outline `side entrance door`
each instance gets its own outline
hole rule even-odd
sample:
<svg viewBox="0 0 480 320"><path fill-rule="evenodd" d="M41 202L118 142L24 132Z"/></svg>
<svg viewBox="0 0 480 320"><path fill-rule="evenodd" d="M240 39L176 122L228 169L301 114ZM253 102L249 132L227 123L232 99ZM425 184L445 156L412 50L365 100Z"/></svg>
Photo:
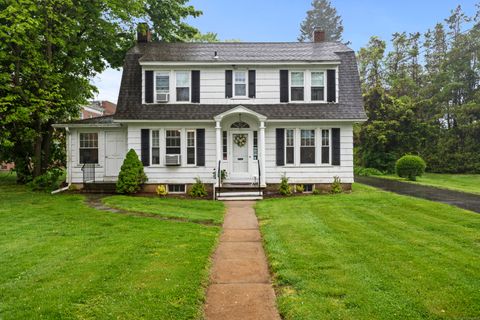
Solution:
<svg viewBox="0 0 480 320"><path fill-rule="evenodd" d="M118 176L120 169L126 154L126 141L125 132L119 131L106 131L105 146L105 177L114 177Z"/></svg>
<svg viewBox="0 0 480 320"><path fill-rule="evenodd" d="M249 133L232 133L232 178L248 177L249 173Z"/></svg>

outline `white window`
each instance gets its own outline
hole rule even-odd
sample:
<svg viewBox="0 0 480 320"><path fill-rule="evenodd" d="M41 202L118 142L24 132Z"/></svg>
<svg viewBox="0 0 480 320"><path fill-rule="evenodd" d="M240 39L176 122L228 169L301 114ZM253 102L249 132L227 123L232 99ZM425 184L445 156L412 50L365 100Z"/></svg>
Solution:
<svg viewBox="0 0 480 320"><path fill-rule="evenodd" d="M294 164L294 140L295 142L294 135L294 129L286 129L285 134L285 163L288 164Z"/></svg>
<svg viewBox="0 0 480 320"><path fill-rule="evenodd" d="M151 146L151 150L152 158L151 162L154 166L160 164L160 143L159 130L152 130L151 133L151 139L152 141Z"/></svg>
<svg viewBox="0 0 480 320"><path fill-rule="evenodd" d="M321 151L322 159L321 163L324 164L329 164L330 162L330 130L326 129L323 129L322 132L322 144Z"/></svg>
<svg viewBox="0 0 480 320"><path fill-rule="evenodd" d="M155 85L156 91L156 102L168 102L169 100L169 94L170 90L169 83L169 72L156 72L156 76L155 80L156 86Z"/></svg>
<svg viewBox="0 0 480 320"><path fill-rule="evenodd" d="M176 74L176 101L190 101L190 72L186 71L177 71Z"/></svg>
<svg viewBox="0 0 480 320"><path fill-rule="evenodd" d="M290 74L291 77L290 84L291 101L304 101L304 72L302 71L292 71Z"/></svg>
<svg viewBox="0 0 480 320"><path fill-rule="evenodd" d="M181 131L179 130L166 130L166 137L165 135L166 141L166 154L181 154Z"/></svg>
<svg viewBox="0 0 480 320"><path fill-rule="evenodd" d="M313 71L315 72L311 72L311 100L314 101L324 101L325 99L324 97L325 93L324 76L324 72L318 71Z"/></svg>
<svg viewBox="0 0 480 320"><path fill-rule="evenodd" d="M191 165L195 165L196 163L196 131L194 130L188 130L187 133L187 164Z"/></svg>
<svg viewBox="0 0 480 320"><path fill-rule="evenodd" d="M239 97L246 97L246 71L235 71L234 74L234 96Z"/></svg>
<svg viewBox="0 0 480 320"><path fill-rule="evenodd" d="M80 133L79 140L79 159L81 164L90 163L98 164L98 133Z"/></svg>
<svg viewBox="0 0 480 320"><path fill-rule="evenodd" d="M301 132L300 156L300 163L305 164L314 164L315 162L315 130L311 129L306 130L302 129Z"/></svg>

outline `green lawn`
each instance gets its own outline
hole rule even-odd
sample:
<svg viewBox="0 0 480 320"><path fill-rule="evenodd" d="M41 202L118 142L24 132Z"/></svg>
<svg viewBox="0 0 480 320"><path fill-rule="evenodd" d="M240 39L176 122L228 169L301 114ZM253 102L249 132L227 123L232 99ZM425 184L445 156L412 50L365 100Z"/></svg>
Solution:
<svg viewBox="0 0 480 320"><path fill-rule="evenodd" d="M205 287L208 280L209 258L216 243L220 228L185 222L166 221L148 218L129 216L99 211L87 207L81 195L52 195L27 191L25 187L13 185L13 179L1 175L0 183L0 319L188 319L201 318ZM184 203L189 200L177 200Z"/></svg>
<svg viewBox="0 0 480 320"><path fill-rule="evenodd" d="M190 221L203 222L209 222L218 224L222 224L224 213L224 206L222 202L201 200L187 200L171 198L149 197L114 196L103 198L104 203L109 206L120 209L143 212L160 215L164 217L185 219Z"/></svg>
<svg viewBox="0 0 480 320"><path fill-rule="evenodd" d="M387 175L377 176L377 177L397 180L412 183L414 183L448 189L466 192L471 193L480 194L480 174L445 174L429 173L425 173L422 177L418 177L416 181L410 181L406 179L399 177L395 175Z"/></svg>
<svg viewBox="0 0 480 320"><path fill-rule="evenodd" d="M352 194L318 196L265 200L256 204L267 253L279 292L278 303L281 314L288 319L480 319L480 215L443 204L389 193L361 185L355 185Z"/></svg>

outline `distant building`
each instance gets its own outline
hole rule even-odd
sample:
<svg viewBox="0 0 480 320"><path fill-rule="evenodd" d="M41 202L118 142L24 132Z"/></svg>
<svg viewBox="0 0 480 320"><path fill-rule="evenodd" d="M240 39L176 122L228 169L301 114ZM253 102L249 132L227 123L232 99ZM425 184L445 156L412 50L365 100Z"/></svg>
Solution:
<svg viewBox="0 0 480 320"><path fill-rule="evenodd" d="M91 101L90 105L84 106L83 106L81 110L80 119L87 119L92 118L109 115L113 115L115 113L116 109L116 104L113 103L108 101Z"/></svg>
<svg viewBox="0 0 480 320"><path fill-rule="evenodd" d="M3 162L5 163L0 163L0 171L10 171L10 170L14 169L15 166L14 163L7 163Z"/></svg>

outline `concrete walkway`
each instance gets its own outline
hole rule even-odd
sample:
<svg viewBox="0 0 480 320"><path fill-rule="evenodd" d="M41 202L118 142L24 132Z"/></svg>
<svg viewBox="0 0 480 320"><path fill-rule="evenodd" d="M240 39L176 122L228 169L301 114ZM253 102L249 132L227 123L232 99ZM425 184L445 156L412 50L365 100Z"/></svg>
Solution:
<svg viewBox="0 0 480 320"><path fill-rule="evenodd" d="M219 245L214 255L210 279L210 285L207 291L205 310L206 319L213 320L258 319L256 320L280 319L275 303L275 294L271 284L266 257L263 249L257 220L253 208L254 202L246 201L225 202L227 210Z"/></svg>
<svg viewBox="0 0 480 320"><path fill-rule="evenodd" d="M381 178L371 177L355 177L355 181L361 183L382 189L388 191L397 193L444 203L457 206L458 207L480 213L480 195L444 189L417 184Z"/></svg>

